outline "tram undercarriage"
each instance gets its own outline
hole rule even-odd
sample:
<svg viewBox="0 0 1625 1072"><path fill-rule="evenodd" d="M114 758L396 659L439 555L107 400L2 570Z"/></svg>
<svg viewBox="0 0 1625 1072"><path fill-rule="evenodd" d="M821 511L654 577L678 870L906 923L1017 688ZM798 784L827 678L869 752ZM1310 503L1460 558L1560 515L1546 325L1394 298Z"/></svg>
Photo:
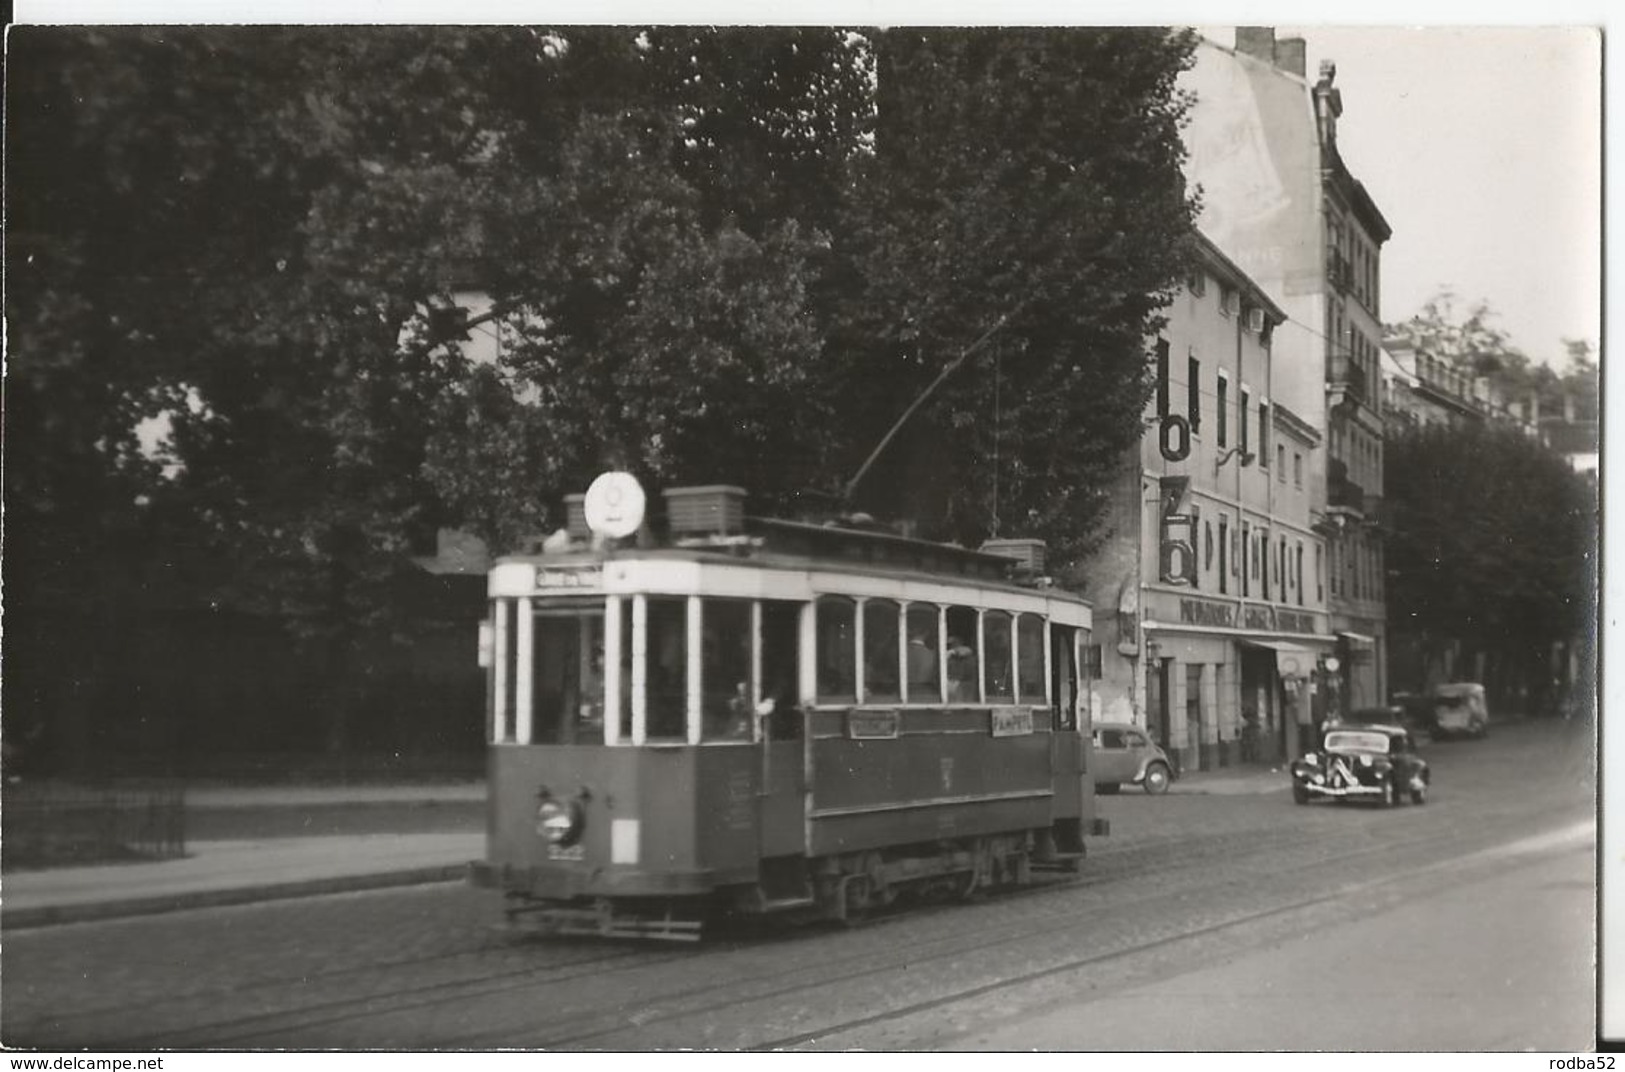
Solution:
<svg viewBox="0 0 1625 1072"><path fill-rule="evenodd" d="M694 942L702 939L706 925L729 919L776 918L854 923L901 900L972 899L985 891L1030 885L1034 870L1077 872L1085 854L1081 838L1045 830L895 847L808 859L790 857L762 861L762 881L748 886L723 887L708 895L661 898L580 897L567 900L540 898L522 889L507 889L506 920L512 929L527 933Z"/></svg>

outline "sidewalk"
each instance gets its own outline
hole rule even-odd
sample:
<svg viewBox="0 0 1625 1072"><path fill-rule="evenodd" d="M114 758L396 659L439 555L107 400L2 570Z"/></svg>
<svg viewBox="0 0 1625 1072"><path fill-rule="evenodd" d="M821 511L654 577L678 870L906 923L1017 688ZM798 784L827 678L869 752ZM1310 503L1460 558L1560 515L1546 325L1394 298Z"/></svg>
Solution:
<svg viewBox="0 0 1625 1072"><path fill-rule="evenodd" d="M1169 793L1204 795L1252 795L1287 790L1291 784L1291 777L1285 764L1276 769L1260 765L1235 766L1205 771L1188 771L1169 785Z"/></svg>
<svg viewBox="0 0 1625 1072"><path fill-rule="evenodd" d="M187 840L185 857L148 862L100 864L7 872L0 876L0 931L276 899L462 879L468 862L484 857L483 821L466 821L460 829L444 830L445 822L424 823L423 818L444 813L444 805L457 805L469 812L485 798L482 784L444 786L201 788L187 792L188 815L219 820L197 825L238 830L240 837ZM337 811L375 817L358 825L407 826L405 831L288 835L313 815L330 816ZM412 829L415 824L442 828Z"/></svg>

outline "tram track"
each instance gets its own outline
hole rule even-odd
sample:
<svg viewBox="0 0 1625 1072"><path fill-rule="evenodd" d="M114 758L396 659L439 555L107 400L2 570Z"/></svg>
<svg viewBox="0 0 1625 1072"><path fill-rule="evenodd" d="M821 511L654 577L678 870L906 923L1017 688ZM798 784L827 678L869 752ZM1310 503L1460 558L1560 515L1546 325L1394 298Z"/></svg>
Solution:
<svg viewBox="0 0 1625 1072"><path fill-rule="evenodd" d="M787 970L758 971L696 986L685 969L692 958L756 951L798 952L831 939L829 930L814 930L722 947L708 943L692 951L642 947L582 964L581 970L560 973L558 964L539 964L507 972L372 995L348 1004L217 1022L203 1028L211 1045L255 1045L376 1018L525 993L529 1008L549 1008L551 1020L570 1024L566 1030L539 1030L534 1022L437 1036L438 1045L475 1048L512 1045L562 1049L622 1046L626 1035L727 1013L745 1003L792 1004L785 999L880 977L899 968L895 960L875 961L872 947ZM1254 874L1209 883L1169 883L1178 874L1202 875L1221 857L1234 865L1237 844L1258 840L1256 830L1221 837L1161 839L1164 864L1147 867L1144 852L1102 854L1110 871L1003 892L983 903L1015 917L988 926L984 917L972 936L959 927L937 938L909 938L907 964L914 971L973 955L1012 951L1041 937L1060 947L1131 917L1159 916L1159 904L1177 919L1177 902L1229 896L1257 885ZM1333 900L1363 884L1343 882L1324 892L1312 892L1275 905L1157 934L1149 939L1000 975L995 981L804 1030L784 1031L748 1045L760 1049L787 1048L1074 970L1212 934ZM1427 855L1452 848L1470 852L1456 830L1430 830L1413 837L1393 838L1391 828L1361 848L1326 851L1326 829L1318 824L1268 846L1271 853L1299 857L1271 867L1272 879L1335 867L1345 876L1380 855ZM608 1011L591 992L575 994L581 983L600 981L609 963L617 978L650 966L675 976L669 984L634 979L621 1004ZM917 922L941 922L969 909L960 905L928 905L876 919L867 929ZM1158 888L1133 902L1097 903L1131 880ZM179 1035L195 1044L201 1032L194 1028Z"/></svg>
<svg viewBox="0 0 1625 1072"><path fill-rule="evenodd" d="M1339 883L1331 890L1198 926L1177 928L1152 939L1034 969L1008 971L993 982L948 993L920 1002L746 1045L751 1050L786 1048L856 1027L915 1014L922 1010L1021 985L1106 960L1117 959L1337 900L1355 890L1390 882L1403 875L1395 874L1371 880ZM1079 917L1074 906L1055 905L1039 915L1029 914L993 935L982 929L977 940L956 940L957 934L940 941L934 950L911 941L906 959L909 970L930 972L930 967L970 955L1012 949L1038 938L1056 946L1094 930L1111 930L1110 924L1121 918L1156 914L1156 904L1252 887L1256 877L1231 879L1199 889L1166 890L1132 902L1107 905L1102 911ZM684 992L689 1001L664 1010L643 1009L636 1018L636 1030L692 1018L698 1020L739 1008L740 1003L781 1002L794 995L852 983L899 969L897 962L856 965L853 970L828 972L831 962L778 975L781 985L764 990L761 979L749 981L747 993L730 993L728 984ZM1325 867L1330 861L1341 867L1355 867L1377 855L1461 845L1459 833L1441 832L1338 854L1334 861L1315 859L1272 869L1272 878ZM524 1039L520 1045L560 1049L623 1046L628 1018L611 1014L589 1029ZM1042 894L1076 891L1075 885L1014 889L999 898L1008 903L1027 902ZM470 1037L457 1040L457 1045L516 1044ZM707 990L717 993L715 999L696 1004L692 999ZM842 959L851 962L873 957L870 953ZM1141 871L1139 877L1155 877L1157 873ZM1184 868L1160 868L1163 874Z"/></svg>

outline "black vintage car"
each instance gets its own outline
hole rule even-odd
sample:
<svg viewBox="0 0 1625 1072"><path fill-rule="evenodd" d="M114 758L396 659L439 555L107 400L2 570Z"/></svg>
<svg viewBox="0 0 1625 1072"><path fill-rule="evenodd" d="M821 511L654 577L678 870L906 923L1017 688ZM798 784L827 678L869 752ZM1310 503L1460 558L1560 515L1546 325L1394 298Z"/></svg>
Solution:
<svg viewBox="0 0 1625 1072"><path fill-rule="evenodd" d="M1390 807L1408 799L1415 804L1425 804L1432 776L1427 762L1416 752L1413 740L1405 727L1376 723L1328 723L1322 730L1316 747L1291 765L1294 802L1305 805L1315 798L1370 800Z"/></svg>

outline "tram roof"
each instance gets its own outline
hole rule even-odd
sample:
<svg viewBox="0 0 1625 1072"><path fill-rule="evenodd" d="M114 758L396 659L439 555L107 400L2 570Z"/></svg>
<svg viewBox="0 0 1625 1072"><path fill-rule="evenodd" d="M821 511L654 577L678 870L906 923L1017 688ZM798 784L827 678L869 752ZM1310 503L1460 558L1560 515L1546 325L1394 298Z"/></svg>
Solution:
<svg viewBox="0 0 1625 1072"><path fill-rule="evenodd" d="M1088 604L1079 594L1040 583L1022 583L1018 561L1005 555L910 537L882 530L770 518L745 517L743 533L682 539L635 546L630 540L608 548L594 549L585 541L573 539L567 549L502 557L498 562L572 567L617 560L662 559L779 570L801 570L873 576L890 575L982 588L1043 595L1053 599Z"/></svg>

